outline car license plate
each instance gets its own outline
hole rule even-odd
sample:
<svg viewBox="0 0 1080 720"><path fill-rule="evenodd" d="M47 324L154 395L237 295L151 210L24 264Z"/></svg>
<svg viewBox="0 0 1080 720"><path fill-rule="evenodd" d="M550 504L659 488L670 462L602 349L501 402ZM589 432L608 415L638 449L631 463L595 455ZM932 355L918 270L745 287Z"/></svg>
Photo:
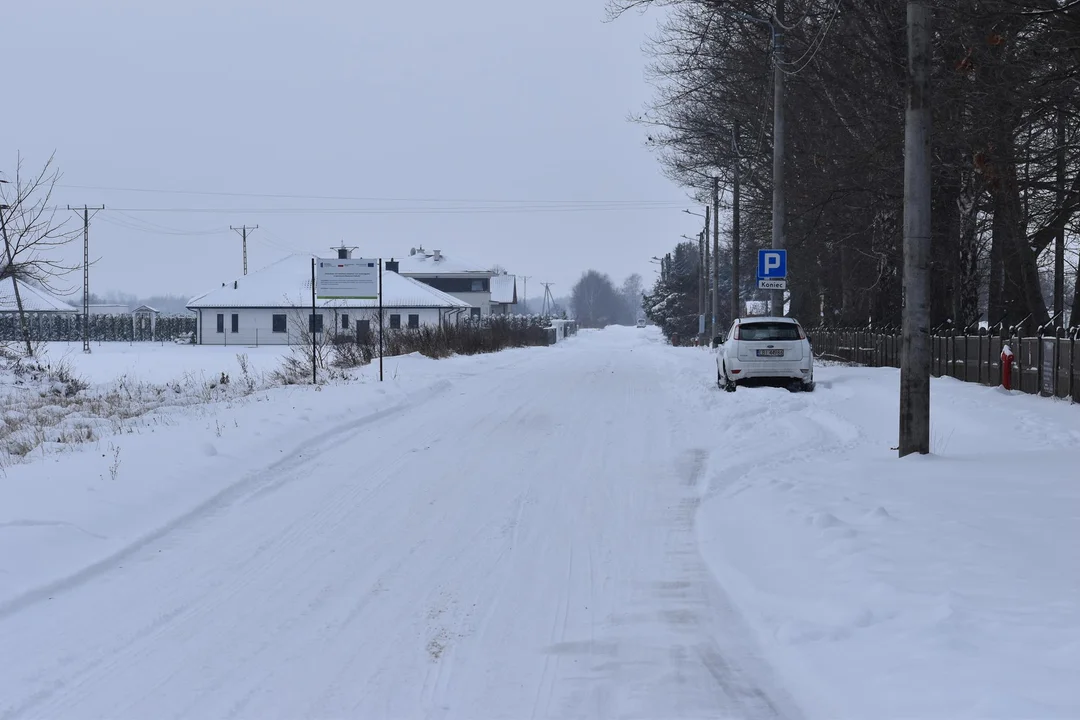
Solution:
<svg viewBox="0 0 1080 720"><path fill-rule="evenodd" d="M785 352L783 349L758 349L755 354L759 357L783 357Z"/></svg>

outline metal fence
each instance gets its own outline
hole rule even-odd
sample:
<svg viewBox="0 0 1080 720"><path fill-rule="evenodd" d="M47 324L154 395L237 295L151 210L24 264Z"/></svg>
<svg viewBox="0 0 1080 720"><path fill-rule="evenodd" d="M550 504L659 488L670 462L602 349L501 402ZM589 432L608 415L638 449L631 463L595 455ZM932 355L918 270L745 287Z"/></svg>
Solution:
<svg viewBox="0 0 1080 720"><path fill-rule="evenodd" d="M153 323L149 317L125 314L121 315L89 315L89 339L94 342L127 342L174 341L180 338L187 339L196 331L196 321L194 317L173 316L159 317ZM84 315L71 313L50 313L30 312L25 314L31 342L79 342L83 339ZM18 313L0 313L0 342L17 342L23 339Z"/></svg>
<svg viewBox="0 0 1080 720"><path fill-rule="evenodd" d="M1080 332L1059 329L1056 335L1000 337L983 332L975 335L967 334L936 333L931 336L932 359L931 372L936 377L951 377L959 380L993 386L1001 385L1001 355L1004 346L1008 346L1013 354L1011 372L1013 388L1031 394L1071 399L1080 403ZM816 328L807 330L816 356L874 367L900 367L901 337L899 330Z"/></svg>

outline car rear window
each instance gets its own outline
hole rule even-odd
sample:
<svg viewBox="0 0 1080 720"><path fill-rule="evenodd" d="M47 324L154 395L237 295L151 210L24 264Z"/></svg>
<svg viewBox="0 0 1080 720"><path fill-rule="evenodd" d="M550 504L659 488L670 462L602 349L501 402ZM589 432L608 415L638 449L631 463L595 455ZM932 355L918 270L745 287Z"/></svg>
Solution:
<svg viewBox="0 0 1080 720"><path fill-rule="evenodd" d="M753 341L786 341L799 340L799 333L797 325L790 323L764 322L760 323L745 323L740 326L739 339Z"/></svg>

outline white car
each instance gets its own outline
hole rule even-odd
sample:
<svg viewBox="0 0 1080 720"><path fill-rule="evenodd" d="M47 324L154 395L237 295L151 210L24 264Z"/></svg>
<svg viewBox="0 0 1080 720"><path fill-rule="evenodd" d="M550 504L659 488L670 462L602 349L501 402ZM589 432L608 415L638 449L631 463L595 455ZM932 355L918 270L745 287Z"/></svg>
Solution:
<svg viewBox="0 0 1080 720"><path fill-rule="evenodd" d="M636 323L636 327L639 328L645 328L647 323L646 319L642 318L639 318Z"/></svg>
<svg viewBox="0 0 1080 720"><path fill-rule="evenodd" d="M725 338L718 338L719 346L716 359L718 387L733 393L738 384L748 380L785 380L791 390L814 390L812 348L804 330L795 319L784 317L752 317L736 319Z"/></svg>

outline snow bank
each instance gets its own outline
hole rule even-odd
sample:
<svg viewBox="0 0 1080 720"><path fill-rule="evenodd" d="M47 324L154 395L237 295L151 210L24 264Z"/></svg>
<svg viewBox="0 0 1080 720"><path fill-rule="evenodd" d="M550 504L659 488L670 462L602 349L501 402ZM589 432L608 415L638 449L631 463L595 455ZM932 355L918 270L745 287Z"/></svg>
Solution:
<svg viewBox="0 0 1080 720"><path fill-rule="evenodd" d="M714 414L727 430L713 461L697 530L712 570L759 633L767 654L786 677L810 718L1074 718L1080 715L1080 569L1080 408L1064 403L947 380L933 381L932 456L897 460L898 374L895 370L821 367L817 394L796 396L768 389L746 390L718 399Z"/></svg>

